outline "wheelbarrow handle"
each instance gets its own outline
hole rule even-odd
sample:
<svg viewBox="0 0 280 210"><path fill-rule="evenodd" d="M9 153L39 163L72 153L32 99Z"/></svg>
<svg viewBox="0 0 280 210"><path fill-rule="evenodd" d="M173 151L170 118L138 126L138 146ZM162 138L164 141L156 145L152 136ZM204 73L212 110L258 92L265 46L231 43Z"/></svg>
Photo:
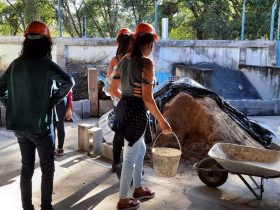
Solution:
<svg viewBox="0 0 280 210"><path fill-rule="evenodd" d="M170 133L175 137L178 143L180 151L182 152L181 144L180 143L179 139L175 133L174 132ZM157 134L159 135L156 137L152 146L153 149L155 145L155 144L161 135L163 135L163 132L159 133L161 134Z"/></svg>

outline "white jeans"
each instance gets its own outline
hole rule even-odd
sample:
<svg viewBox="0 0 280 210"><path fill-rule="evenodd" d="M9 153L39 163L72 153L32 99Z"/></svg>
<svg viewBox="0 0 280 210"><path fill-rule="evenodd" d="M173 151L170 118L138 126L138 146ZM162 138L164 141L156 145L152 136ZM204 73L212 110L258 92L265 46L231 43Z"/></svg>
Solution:
<svg viewBox="0 0 280 210"><path fill-rule="evenodd" d="M130 188L130 184L133 176L133 186L137 188L141 187L142 179L142 175L143 163L146 150L146 146L144 140L144 134L138 141L134 143L132 147L128 146L128 142L126 139L124 145L123 159L123 163L121 175L119 197L122 199L128 198L128 193Z"/></svg>

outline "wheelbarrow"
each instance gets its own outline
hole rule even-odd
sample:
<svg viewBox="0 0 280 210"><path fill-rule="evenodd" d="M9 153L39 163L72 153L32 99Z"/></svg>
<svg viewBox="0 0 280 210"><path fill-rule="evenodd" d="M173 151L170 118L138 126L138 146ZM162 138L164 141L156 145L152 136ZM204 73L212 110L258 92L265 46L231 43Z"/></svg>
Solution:
<svg viewBox="0 0 280 210"><path fill-rule="evenodd" d="M244 183L257 199L262 199L262 195L264 191L264 179L275 178L280 177L280 151L271 150L226 143L216 143L208 152L208 157L195 164L194 167L197 171L199 177L202 182L207 185L211 187L218 187L224 184L228 177L228 173L236 174ZM244 175L248 176L252 181L256 188L256 190L250 185L244 177ZM256 177L260 177L260 183L256 182Z"/></svg>

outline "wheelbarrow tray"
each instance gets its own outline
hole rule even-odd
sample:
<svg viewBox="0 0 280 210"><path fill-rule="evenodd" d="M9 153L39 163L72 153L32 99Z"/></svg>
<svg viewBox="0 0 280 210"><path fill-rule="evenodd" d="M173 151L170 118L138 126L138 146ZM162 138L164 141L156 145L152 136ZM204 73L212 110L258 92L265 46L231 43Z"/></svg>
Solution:
<svg viewBox="0 0 280 210"><path fill-rule="evenodd" d="M280 177L280 153L279 151L250 147L246 146L227 143L216 143L208 152L209 157L214 159L225 169L232 173L241 174L266 178Z"/></svg>

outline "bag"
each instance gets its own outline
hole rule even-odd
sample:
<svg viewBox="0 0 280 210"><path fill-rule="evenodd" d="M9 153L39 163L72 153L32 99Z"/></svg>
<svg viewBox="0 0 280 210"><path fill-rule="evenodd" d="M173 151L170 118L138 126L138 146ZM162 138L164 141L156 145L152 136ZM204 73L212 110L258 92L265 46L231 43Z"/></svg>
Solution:
<svg viewBox="0 0 280 210"><path fill-rule="evenodd" d="M106 78L104 82L103 92L104 92L106 96L111 96L109 92L108 91L112 80L110 79L112 78Z"/></svg>
<svg viewBox="0 0 280 210"><path fill-rule="evenodd" d="M108 121L108 125L113 131L113 127L115 122L115 116L116 118L114 110L115 109L111 110L109 114L108 115L108 119L107 123Z"/></svg>

